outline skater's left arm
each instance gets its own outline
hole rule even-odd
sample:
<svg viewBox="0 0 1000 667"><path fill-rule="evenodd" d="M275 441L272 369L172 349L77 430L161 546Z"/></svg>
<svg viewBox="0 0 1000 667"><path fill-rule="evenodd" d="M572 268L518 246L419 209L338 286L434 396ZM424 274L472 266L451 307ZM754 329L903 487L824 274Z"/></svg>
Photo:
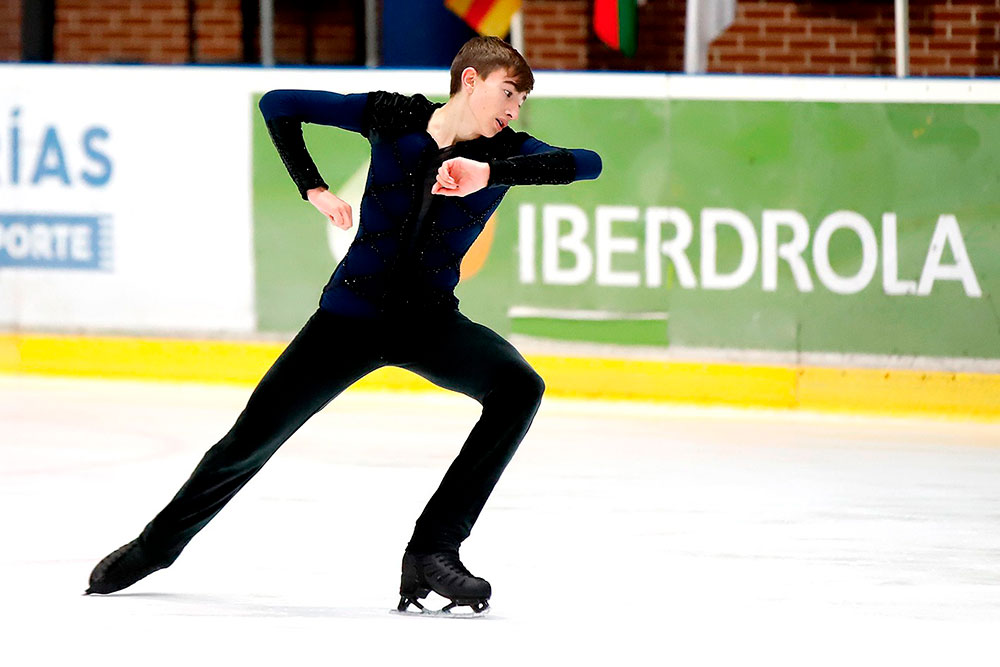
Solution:
<svg viewBox="0 0 1000 667"><path fill-rule="evenodd" d="M596 152L585 149L565 149L551 146L529 135L523 143L519 154L504 158L481 162L463 158L456 158L444 162L440 167L432 193L453 196L465 196L485 187L497 185L505 186L535 184L566 184L574 181L596 179L602 171L602 160Z"/></svg>

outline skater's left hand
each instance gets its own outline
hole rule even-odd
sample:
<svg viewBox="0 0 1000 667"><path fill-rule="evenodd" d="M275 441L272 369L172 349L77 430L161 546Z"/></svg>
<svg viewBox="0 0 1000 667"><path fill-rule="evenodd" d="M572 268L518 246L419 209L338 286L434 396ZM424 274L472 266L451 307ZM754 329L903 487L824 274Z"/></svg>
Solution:
<svg viewBox="0 0 1000 667"><path fill-rule="evenodd" d="M438 170L436 182L432 188L432 194L438 194L448 196L465 196L486 187L488 183L490 174L490 168L489 164L461 157L457 157L444 162Z"/></svg>

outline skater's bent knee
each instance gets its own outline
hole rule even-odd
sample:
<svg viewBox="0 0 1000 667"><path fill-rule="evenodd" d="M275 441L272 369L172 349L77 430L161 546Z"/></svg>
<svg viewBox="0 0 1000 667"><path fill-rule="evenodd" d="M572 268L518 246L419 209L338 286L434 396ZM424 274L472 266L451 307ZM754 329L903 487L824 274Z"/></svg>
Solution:
<svg viewBox="0 0 1000 667"><path fill-rule="evenodd" d="M505 375L502 381L498 382L488 397L489 402L520 406L533 410L537 409L545 389L544 381L531 367L518 367Z"/></svg>
<svg viewBox="0 0 1000 667"><path fill-rule="evenodd" d="M526 395L532 398L533 402L537 405L541 400L545 390L545 384L543 379L534 370L530 370L526 375L525 382L526 382L525 389Z"/></svg>

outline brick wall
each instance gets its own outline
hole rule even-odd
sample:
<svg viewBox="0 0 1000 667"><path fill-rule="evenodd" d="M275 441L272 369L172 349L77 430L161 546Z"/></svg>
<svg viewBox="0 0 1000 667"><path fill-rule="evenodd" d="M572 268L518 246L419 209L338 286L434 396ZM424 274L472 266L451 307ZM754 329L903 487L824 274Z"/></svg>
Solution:
<svg viewBox="0 0 1000 667"><path fill-rule="evenodd" d="M892 0L739 0L736 21L709 49L709 71L745 73L891 75L895 72L894 8ZM584 69L682 71L686 0L649 0L639 7L639 36L637 57L630 59L598 42L592 31L593 0L523 0L527 60L537 69ZM188 0L55 0L55 60L61 62L109 62L184 63L190 61L192 33ZM910 0L910 73L919 76L1000 76L1000 0ZM276 57L279 63L345 64L355 62L362 37L357 34L359 3L355 0L276 0ZM239 63L243 58L241 0L194 0L194 62ZM0 61L20 59L20 28L21 0L0 0Z"/></svg>
<svg viewBox="0 0 1000 667"><path fill-rule="evenodd" d="M743 73L884 75L895 74L894 2L890 0L805 1L739 0L735 23L713 43L709 51L709 71ZM649 0L639 8L638 51L631 59L600 43L592 33L593 0L523 0L527 59L538 69L575 69L683 71L685 0ZM1000 76L1000 0L910 0L910 72L917 76Z"/></svg>
<svg viewBox="0 0 1000 667"><path fill-rule="evenodd" d="M345 1L306 2L286 0L275 4L275 58L278 63L291 64L341 64L354 62L358 45L355 27L356 3ZM309 26L313 29L310 35Z"/></svg>
<svg viewBox="0 0 1000 667"><path fill-rule="evenodd" d="M194 19L195 27L195 61L206 63L232 63L241 62L243 55L241 0L196 0Z"/></svg>
<svg viewBox="0 0 1000 667"><path fill-rule="evenodd" d="M596 38L593 29L593 0L523 0L523 7L526 58L536 69L565 69L683 71L684 31L686 0L648 0L638 8L639 29L637 39L637 51L634 58L627 58L620 52L605 45Z"/></svg>
<svg viewBox="0 0 1000 667"><path fill-rule="evenodd" d="M525 49L524 56L534 69L565 69L574 70L587 68L587 42L591 31L589 17L591 2L587 0L522 0Z"/></svg>
<svg viewBox="0 0 1000 667"><path fill-rule="evenodd" d="M20 61L21 53L20 25L21 21L21 0L0 0L0 61Z"/></svg>
<svg viewBox="0 0 1000 667"><path fill-rule="evenodd" d="M780 2L769 0L746 0L738 3L736 21L709 49L709 71L746 73L891 75L895 73L894 3L890 0L862 2ZM1000 0L910 0L910 73L916 76L998 76L1000 70Z"/></svg>
<svg viewBox="0 0 1000 667"><path fill-rule="evenodd" d="M188 0L57 0L55 8L54 59L58 62L124 62L147 63L188 63L190 50Z"/></svg>
<svg viewBox="0 0 1000 667"><path fill-rule="evenodd" d="M208 63L238 63L243 61L243 17L240 0L134 0L55 0L55 60L59 62L117 62L175 64L191 62ZM356 54L355 15L356 3L346 0L318 3L305 0L277 0L275 4L275 56L278 63L300 64L309 62L319 64L353 63ZM21 0L0 0L0 3L19 2Z"/></svg>

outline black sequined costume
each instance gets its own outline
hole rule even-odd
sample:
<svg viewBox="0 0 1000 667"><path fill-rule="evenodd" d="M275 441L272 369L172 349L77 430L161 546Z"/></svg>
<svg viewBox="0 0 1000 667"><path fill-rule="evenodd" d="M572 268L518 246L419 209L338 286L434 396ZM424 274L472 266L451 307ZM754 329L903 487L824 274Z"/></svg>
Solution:
<svg viewBox="0 0 1000 667"><path fill-rule="evenodd" d="M309 189L325 185L305 147L301 132L301 122L333 125L362 133L372 143L371 164L362 202L357 237L324 290L320 305L326 311L355 316L373 316L410 303L424 309L436 307L453 308L458 304L452 292L458 283L460 262L511 185L544 183L557 184L597 177L602 163L593 151L557 149L507 127L494 137L456 143L441 150L426 130L431 114L440 106L419 95L410 97L384 92L350 95L311 91L272 91L262 98L260 106L277 149L304 199ZM463 198L430 195L439 164L457 155L491 164L490 186Z"/></svg>
<svg viewBox="0 0 1000 667"><path fill-rule="evenodd" d="M129 553L152 570L169 565L190 541L304 422L355 381L381 366L394 365L414 371L440 386L475 398L484 406L481 417L418 520L407 549L410 553L455 552L469 533L496 482L531 423L543 393L544 383L513 347L494 332L460 315L453 292L462 258L511 185L526 183L565 183L599 175L601 159L593 151L557 149L507 127L494 137L476 139L440 149L427 131L428 120L437 106L420 95L409 97L382 92L350 95L311 91L272 91L263 97L260 105L276 148L303 197L309 189L325 185L303 142L301 122L321 123L360 132L372 143L372 159L355 241L323 291L319 308L260 382L231 430L207 453L172 501L147 525ZM490 186L465 197L431 196L430 189L440 162L458 155L490 163ZM140 577L124 578L119 586L105 580L105 588L118 590Z"/></svg>

